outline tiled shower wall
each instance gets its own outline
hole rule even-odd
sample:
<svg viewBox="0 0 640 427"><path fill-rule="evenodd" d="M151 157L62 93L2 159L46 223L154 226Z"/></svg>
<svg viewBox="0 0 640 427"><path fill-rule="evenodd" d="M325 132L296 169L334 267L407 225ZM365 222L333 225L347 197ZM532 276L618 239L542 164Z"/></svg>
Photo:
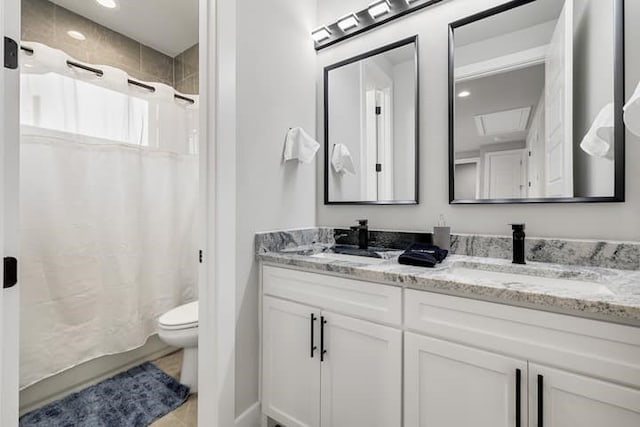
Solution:
<svg viewBox="0 0 640 427"><path fill-rule="evenodd" d="M42 43L54 48L61 49L76 59L84 62L114 66L123 70L136 79L160 82L173 86L178 91L189 94L197 94L199 89L198 78L198 45L194 46L173 58L57 5L46 0L22 0L22 40ZM72 29L83 33L87 38L83 41L75 40L67 35L67 31Z"/></svg>
<svg viewBox="0 0 640 427"><path fill-rule="evenodd" d="M181 92L191 94L195 94L199 92L199 45L197 44L183 52L174 58L174 87Z"/></svg>

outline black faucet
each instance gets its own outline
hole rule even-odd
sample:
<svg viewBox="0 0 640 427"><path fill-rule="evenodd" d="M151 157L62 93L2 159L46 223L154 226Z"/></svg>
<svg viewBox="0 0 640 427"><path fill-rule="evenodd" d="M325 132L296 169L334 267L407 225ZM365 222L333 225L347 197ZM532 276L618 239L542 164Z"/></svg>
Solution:
<svg viewBox="0 0 640 427"><path fill-rule="evenodd" d="M526 264L525 255L525 224L511 224L513 232L513 264Z"/></svg>
<svg viewBox="0 0 640 427"><path fill-rule="evenodd" d="M350 230L358 231L358 245L360 249L367 249L369 244L369 240L368 221L367 219L360 219L362 220L357 220L359 224L358 226L352 226Z"/></svg>

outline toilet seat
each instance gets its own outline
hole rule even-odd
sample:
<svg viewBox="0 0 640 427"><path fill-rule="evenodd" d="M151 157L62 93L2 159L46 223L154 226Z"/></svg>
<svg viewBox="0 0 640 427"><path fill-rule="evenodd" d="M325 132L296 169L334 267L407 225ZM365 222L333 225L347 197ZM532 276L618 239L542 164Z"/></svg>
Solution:
<svg viewBox="0 0 640 427"><path fill-rule="evenodd" d="M180 330L196 328L198 327L198 301L194 302L177 307L167 312L159 318L159 327L166 330Z"/></svg>

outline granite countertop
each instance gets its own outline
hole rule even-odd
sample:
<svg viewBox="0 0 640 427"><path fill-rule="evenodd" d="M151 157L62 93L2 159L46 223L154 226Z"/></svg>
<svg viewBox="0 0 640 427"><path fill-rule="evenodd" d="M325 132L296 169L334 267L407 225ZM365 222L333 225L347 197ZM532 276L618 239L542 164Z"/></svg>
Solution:
<svg viewBox="0 0 640 427"><path fill-rule="evenodd" d="M402 265L396 261L400 252L387 252L383 259L354 257L346 259L317 258L318 254L330 252L331 243L314 243L274 251L264 249L257 254L259 259L266 263L301 269L418 290L442 293L525 307L636 326L640 326L640 271L531 262L524 266L513 265L509 260L461 255L451 255L435 268L425 268Z"/></svg>

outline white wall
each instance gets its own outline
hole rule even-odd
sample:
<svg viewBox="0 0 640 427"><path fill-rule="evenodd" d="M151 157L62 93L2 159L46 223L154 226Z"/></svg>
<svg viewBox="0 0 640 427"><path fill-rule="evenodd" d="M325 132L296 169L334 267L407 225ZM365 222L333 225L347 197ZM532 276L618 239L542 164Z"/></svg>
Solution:
<svg viewBox="0 0 640 427"><path fill-rule="evenodd" d="M393 120L394 138L393 142L394 156L394 195L397 200L413 200L415 196L415 101L415 68L413 60L395 66L393 70L393 77L394 115Z"/></svg>
<svg viewBox="0 0 640 427"><path fill-rule="evenodd" d="M574 27L575 34L574 57L574 128L576 148L574 160L574 178L576 194L582 196L611 196L614 192L614 180L615 164L612 158L591 157L579 148L582 138L588 131L597 115L604 106L614 101L613 96L613 56L606 51L613 45L613 0L575 0ZM602 54L593 55L594 51Z"/></svg>
<svg viewBox="0 0 640 427"><path fill-rule="evenodd" d="M329 226L348 226L357 218L368 217L372 228L430 231L442 212L455 232L481 233L507 235L511 232L507 224L517 221L526 223L529 236L576 238L593 238L640 241L640 168L635 167L640 157L640 140L629 136L627 143L627 202L623 204L588 204L453 206L448 204L448 65L448 23L505 2L501 0L455 0L442 3L379 28L369 33L321 51L318 56L317 77L317 123L322 123L323 106L322 99L322 67L365 51L417 34L419 35L421 120L420 164L421 204L417 206L324 206L322 198L318 197L318 224ZM640 78L640 54L637 49L640 39L640 2L626 0L626 59L627 93L629 97ZM334 16L328 8L334 1L319 0L319 16ZM318 195L322 192L322 167L318 167ZM322 137L323 128L318 126L318 136Z"/></svg>
<svg viewBox="0 0 640 427"><path fill-rule="evenodd" d="M316 56L310 34L316 20L316 0L237 0L237 131L236 140L237 162L237 218L236 241L237 307L236 358L236 417L258 401L258 279L254 248L254 233L259 231L316 225L316 165L299 165L293 162L282 163L284 137L289 127L301 126L311 135L315 135L315 86Z"/></svg>
<svg viewBox="0 0 640 427"><path fill-rule="evenodd" d="M365 172L363 160L367 153L362 151L366 146L367 141L363 139L363 129L362 122L364 91L362 79L363 71L363 64L359 61L329 72L330 80L329 89L331 102L329 108L330 137L329 141L330 151L332 154L334 144L344 144L349 149L356 174L354 175L338 173L331 167L329 175L329 183L331 200L338 201L360 200L364 197L361 184L362 178Z"/></svg>
<svg viewBox="0 0 640 427"><path fill-rule="evenodd" d="M477 198L476 191L478 187L478 181L480 178L478 174L479 163L464 163L455 165L456 200L471 200Z"/></svg>

